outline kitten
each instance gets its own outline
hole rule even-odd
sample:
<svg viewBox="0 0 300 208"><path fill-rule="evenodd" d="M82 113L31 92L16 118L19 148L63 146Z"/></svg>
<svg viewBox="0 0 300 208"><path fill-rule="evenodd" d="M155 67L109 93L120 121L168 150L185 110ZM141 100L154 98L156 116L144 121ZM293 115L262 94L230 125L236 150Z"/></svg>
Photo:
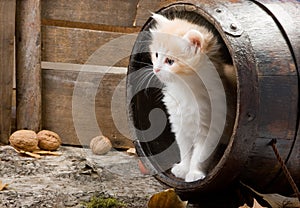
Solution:
<svg viewBox="0 0 300 208"><path fill-rule="evenodd" d="M158 14L153 14L153 18L156 22L155 26L150 29L152 41L149 47L151 52L151 58L153 66L153 72L164 85L162 92L164 96L163 101L169 114L169 120L171 124L171 128L175 135L175 138L179 148L181 161L173 166L171 171L176 177L181 178L188 182L204 179L207 173L207 167L201 161L211 153L219 140L215 141L209 141L212 143L208 149L203 149L210 128L211 120L211 103L208 91L203 81L199 76L199 72L204 69L217 68L218 72L222 70L224 65L221 60L219 51L220 47L216 37L204 27L191 23L186 20L177 18L170 20L163 16ZM221 137L223 129L218 126L212 130L213 137ZM226 116L226 109L225 112L221 112L216 116L222 117Z"/></svg>

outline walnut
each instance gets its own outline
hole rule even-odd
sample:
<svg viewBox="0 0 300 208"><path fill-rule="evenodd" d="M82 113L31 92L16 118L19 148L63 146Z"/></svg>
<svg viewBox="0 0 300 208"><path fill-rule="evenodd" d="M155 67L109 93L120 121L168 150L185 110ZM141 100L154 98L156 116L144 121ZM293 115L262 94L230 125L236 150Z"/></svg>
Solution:
<svg viewBox="0 0 300 208"><path fill-rule="evenodd" d="M12 146L18 150L22 150L30 152L31 151L37 150L39 149L38 144L38 140L37 135L34 131L30 130L19 130L11 134L11 135L9 139L11 146Z"/></svg>
<svg viewBox="0 0 300 208"><path fill-rule="evenodd" d="M61 143L61 137L60 139L59 135L52 131L46 130L41 130L43 131L38 132L37 136L38 140L38 145L41 149L46 150L47 150L51 151L56 150L60 147Z"/></svg>
<svg viewBox="0 0 300 208"><path fill-rule="evenodd" d="M93 153L97 155L101 155L105 154L111 150L112 146L111 142L110 141L107 137L103 136L98 136L94 138L93 138L90 143L90 147Z"/></svg>

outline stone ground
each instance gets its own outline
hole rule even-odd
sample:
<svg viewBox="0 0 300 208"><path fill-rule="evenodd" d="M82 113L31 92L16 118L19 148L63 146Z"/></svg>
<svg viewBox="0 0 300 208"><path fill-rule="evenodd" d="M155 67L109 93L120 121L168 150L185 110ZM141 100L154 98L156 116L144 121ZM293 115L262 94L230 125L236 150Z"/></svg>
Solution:
<svg viewBox="0 0 300 208"><path fill-rule="evenodd" d="M75 208L84 208L84 202L89 202L92 196L113 197L126 204L126 208L147 208L148 201L152 195L165 189L153 176L141 174L138 165L138 157L122 152L114 150L103 156L93 155L90 149L61 146L58 151L62 156L44 156L40 159L36 159L28 156L19 154L10 146L0 146L0 181L9 185L7 189L0 191L0 208L62 208L66 207ZM198 208L204 206L188 204L188 208Z"/></svg>
<svg viewBox="0 0 300 208"><path fill-rule="evenodd" d="M0 180L4 183L9 184L8 188L0 192L0 208L39 208L46 207L53 208L70 207L75 208L84 207L83 202L89 201L92 196L97 196L114 197L123 202L130 208L140 208L147 207L147 202L152 195L165 189L151 176L147 176L140 173L138 166L138 161L137 157L128 155L127 153L116 151L112 151L103 156L93 155L89 149L70 147L60 147L61 156L44 156L40 159L36 159L18 154L9 146L0 146Z"/></svg>

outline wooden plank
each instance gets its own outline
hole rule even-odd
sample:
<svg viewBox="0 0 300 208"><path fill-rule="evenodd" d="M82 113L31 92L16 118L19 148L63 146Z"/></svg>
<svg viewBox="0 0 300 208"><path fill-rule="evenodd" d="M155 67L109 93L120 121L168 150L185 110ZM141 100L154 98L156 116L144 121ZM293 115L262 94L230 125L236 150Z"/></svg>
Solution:
<svg viewBox="0 0 300 208"><path fill-rule="evenodd" d="M177 1L175 0L140 0L137 8L137 12L135 26L143 26L151 15L151 12L155 12L162 8L163 7L169 4L174 3Z"/></svg>
<svg viewBox="0 0 300 208"><path fill-rule="evenodd" d="M59 20L54 20L42 19L42 25L45 26L52 26L65 27L83 29L93 30L104 31L112 32L127 33L132 33L139 32L141 29L141 27L128 27L118 26L106 25L89 23L75 22Z"/></svg>
<svg viewBox="0 0 300 208"><path fill-rule="evenodd" d="M50 1L46 0L42 0L42 14L44 19L60 20L87 23L91 23L108 25L123 26L132 26L135 20L136 12L137 5L139 0L113 0L115 1L107 0L96 1L94 0L52 0Z"/></svg>
<svg viewBox="0 0 300 208"><path fill-rule="evenodd" d="M51 63L43 62L43 128L55 131L61 136L64 144L79 145L89 145L91 139L97 135L102 134L110 138L114 148L123 148L134 147L128 135L127 121L125 99L125 82L121 82L126 77L126 68L113 68L94 66L72 64L60 63ZM116 89L119 84L119 96L115 96L114 102L118 103L118 107L113 110L111 102ZM119 116L114 121L112 112Z"/></svg>
<svg viewBox="0 0 300 208"><path fill-rule="evenodd" d="M286 139L293 140L296 134L297 116L298 102L298 76L259 76L258 80L260 89L259 94L259 100L261 105L259 111L260 112L258 116L259 122L258 131L257 133L259 137L265 138L269 138Z"/></svg>
<svg viewBox="0 0 300 208"><path fill-rule="evenodd" d="M12 105L13 83L14 57L14 42L15 24L15 20L16 0L2 0L0 3L0 65L0 98L1 102L0 109L0 143L7 144L11 129L11 111Z"/></svg>
<svg viewBox="0 0 300 208"><path fill-rule="evenodd" d="M247 179L247 184L259 191L264 191L267 193L272 191L280 193L283 193L285 188L290 186L278 186L278 183L273 183L276 178L275 176L281 171L281 167L277 160L272 148L268 143L272 140L269 138L257 138L253 140L253 146L249 154L249 158L245 167L246 171L242 172L241 179L245 182ZM280 154L283 160L286 160L289 156L290 151L293 146L290 140L281 139L277 141L276 147L280 150ZM258 177L252 177L254 176L260 176Z"/></svg>
<svg viewBox="0 0 300 208"><path fill-rule="evenodd" d="M289 170L298 187L300 187L300 177L298 177L300 164L300 126L298 126L298 130L294 145L293 146L293 150L292 148L291 154L287 163L286 163ZM286 176L281 176L284 177Z"/></svg>
<svg viewBox="0 0 300 208"><path fill-rule="evenodd" d="M17 40L16 49L16 59L17 93L17 129L31 129L37 132L41 127L41 83L41 17L40 0L17 0L17 25L16 23L17 30L16 36Z"/></svg>
<svg viewBox="0 0 300 208"><path fill-rule="evenodd" d="M82 64L86 63L89 58L102 46L110 41L114 40L126 34L120 33L99 31L83 29L77 29L61 27L49 26L42 26L42 42L43 46L42 53L42 61L49 62L60 62L67 63ZM116 66L124 66L124 67L128 65L128 58L126 57L121 60L116 60ZM114 56L118 49L117 49L112 53L102 54L109 59ZM131 51L131 48L126 49Z"/></svg>
<svg viewBox="0 0 300 208"><path fill-rule="evenodd" d="M151 12L156 12L160 7L160 0L153 0L155 1L147 0L140 0L139 5L138 3L137 11L136 26L141 26L145 24L145 23L151 15L150 11Z"/></svg>

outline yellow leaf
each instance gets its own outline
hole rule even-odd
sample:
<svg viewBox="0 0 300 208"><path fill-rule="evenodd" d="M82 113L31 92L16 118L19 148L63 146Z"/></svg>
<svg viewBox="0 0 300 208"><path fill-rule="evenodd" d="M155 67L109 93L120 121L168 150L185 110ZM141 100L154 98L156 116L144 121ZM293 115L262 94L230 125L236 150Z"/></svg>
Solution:
<svg viewBox="0 0 300 208"><path fill-rule="evenodd" d="M254 202L253 207L249 207L247 204L243 204L245 205L238 207L241 208L265 208L267 207L262 207L257 201L255 198L254 200L253 204Z"/></svg>
<svg viewBox="0 0 300 208"><path fill-rule="evenodd" d="M0 181L0 191L1 191L7 188L8 186L8 184L3 184L1 180Z"/></svg>
<svg viewBox="0 0 300 208"><path fill-rule="evenodd" d="M63 154L59 152L48 151L42 150L37 150L35 151L31 152L35 154L46 155L60 156Z"/></svg>
<svg viewBox="0 0 300 208"><path fill-rule="evenodd" d="M37 159L40 159L42 157L38 154L26 151L20 150L19 152L23 154L25 154Z"/></svg>
<svg viewBox="0 0 300 208"><path fill-rule="evenodd" d="M134 148L129 148L126 152L130 155L136 155L136 149Z"/></svg>
<svg viewBox="0 0 300 208"><path fill-rule="evenodd" d="M153 195L150 199L148 203L148 208L186 208L187 206L187 201L182 201L178 195L176 193L174 189L168 189L166 190Z"/></svg>
<svg viewBox="0 0 300 208"><path fill-rule="evenodd" d="M253 208L265 208L267 207L263 207L255 200L257 199L254 199L254 203Z"/></svg>

